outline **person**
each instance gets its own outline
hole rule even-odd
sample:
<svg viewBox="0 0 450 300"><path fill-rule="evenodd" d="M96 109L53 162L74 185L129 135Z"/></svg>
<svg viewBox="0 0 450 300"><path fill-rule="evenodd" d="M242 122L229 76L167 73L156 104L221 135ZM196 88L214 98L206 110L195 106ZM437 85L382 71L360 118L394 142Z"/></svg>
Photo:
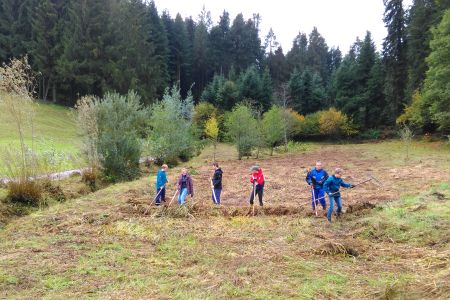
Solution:
<svg viewBox="0 0 450 300"><path fill-rule="evenodd" d="M324 211L326 210L326 206L325 193L323 186L324 183L329 177L326 171L322 167L321 161L317 161L315 167L309 171L306 177L306 182L311 186L312 202L312 207L315 211L319 201Z"/></svg>
<svg viewBox="0 0 450 300"><path fill-rule="evenodd" d="M181 207L185 202L188 195L194 196L193 186L193 182L191 177L188 173L186 168L183 168L180 176L177 183L177 187L179 194L178 199L178 203L179 203Z"/></svg>
<svg viewBox="0 0 450 300"><path fill-rule="evenodd" d="M214 174L212 178L211 177L212 189L212 199L214 204L219 205L220 205L220 200L222 188L222 176L223 172L220 167L218 163L213 163L214 170Z"/></svg>
<svg viewBox="0 0 450 300"><path fill-rule="evenodd" d="M157 194L155 200L155 204L160 206L161 202L165 202L166 186L168 182L166 173L168 169L168 167L166 164L162 164L161 169L157 172L156 187L156 192Z"/></svg>
<svg viewBox="0 0 450 300"><path fill-rule="evenodd" d="M251 192L250 199L250 205L253 206L255 194L257 194L259 199L259 204L262 208L263 204L263 193L265 181L265 178L263 174L262 169L258 166L253 166L251 169L252 174L251 175L250 181L253 185L252 194Z"/></svg>
<svg viewBox="0 0 450 300"><path fill-rule="evenodd" d="M327 214L327 219L331 224L331 217L333 212L334 206L335 201L337 205L337 217L339 217L342 211L342 203L341 196L339 191L340 187L351 188L355 185L348 183L344 182L342 178L343 170L340 168L336 168L334 174L327 179L323 185L325 191L329 197L330 205Z"/></svg>

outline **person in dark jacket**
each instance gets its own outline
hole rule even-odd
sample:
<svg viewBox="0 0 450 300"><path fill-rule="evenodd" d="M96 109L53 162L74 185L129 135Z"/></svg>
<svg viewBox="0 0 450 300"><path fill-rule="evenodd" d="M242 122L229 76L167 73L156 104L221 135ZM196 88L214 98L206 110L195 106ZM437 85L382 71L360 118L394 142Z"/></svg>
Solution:
<svg viewBox="0 0 450 300"><path fill-rule="evenodd" d="M222 176L223 172L219 166L218 163L213 163L214 170L214 174L212 178L211 177L212 191L212 199L214 204L219 205L220 205L220 200L222 188Z"/></svg>
<svg viewBox="0 0 450 300"><path fill-rule="evenodd" d="M263 174L262 170L259 166L255 166L251 168L252 175L251 173L251 176L250 181L253 185L252 194L251 192L250 198L250 202L251 206L253 206L255 193L257 195L258 195L259 200L259 204L262 208L263 204L263 193L265 181L265 178Z"/></svg>
<svg viewBox="0 0 450 300"><path fill-rule="evenodd" d="M178 201L181 207L185 202L188 195L194 196L193 183L191 176L188 173L186 168L183 168L180 176L177 183L177 188L179 192Z"/></svg>
<svg viewBox="0 0 450 300"><path fill-rule="evenodd" d="M326 193L329 195L330 206L327 213L327 218L330 223L331 221L331 217L333 212L334 206L335 201L337 205L337 216L339 217L341 213L342 209L342 203L341 196L339 191L340 187L351 188L355 185L348 183L344 182L342 178L343 170L340 168L336 168L334 174L327 179L323 185Z"/></svg>
<svg viewBox="0 0 450 300"><path fill-rule="evenodd" d="M308 184L312 187L311 191L312 195L312 207L314 211L320 200L321 207L322 205L323 210L326 210L326 206L325 193L323 186L324 183L329 177L326 171L322 167L322 163L317 160L315 168L311 169L306 176L306 180Z"/></svg>
<svg viewBox="0 0 450 300"><path fill-rule="evenodd" d="M169 167L165 164L163 164L161 168L158 172L157 174L156 187L156 192L157 194L155 199L155 203L156 205L160 205L162 200L164 203L165 201L166 185L168 182L166 173Z"/></svg>

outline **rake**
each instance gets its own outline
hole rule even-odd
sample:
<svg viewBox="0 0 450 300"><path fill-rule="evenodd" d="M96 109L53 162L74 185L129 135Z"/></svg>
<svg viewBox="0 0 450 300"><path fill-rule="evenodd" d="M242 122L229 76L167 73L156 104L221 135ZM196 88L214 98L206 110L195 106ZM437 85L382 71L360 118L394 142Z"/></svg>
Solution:
<svg viewBox="0 0 450 300"><path fill-rule="evenodd" d="M352 186L355 187L361 185L370 181L373 181L377 185L382 186L382 183L377 179L374 176L370 175L369 174L369 179L365 180L354 185ZM321 196L319 199L316 200L318 201L326 198L325 194L322 198ZM338 191L333 193L327 194L330 195L334 195L340 192L341 191Z"/></svg>

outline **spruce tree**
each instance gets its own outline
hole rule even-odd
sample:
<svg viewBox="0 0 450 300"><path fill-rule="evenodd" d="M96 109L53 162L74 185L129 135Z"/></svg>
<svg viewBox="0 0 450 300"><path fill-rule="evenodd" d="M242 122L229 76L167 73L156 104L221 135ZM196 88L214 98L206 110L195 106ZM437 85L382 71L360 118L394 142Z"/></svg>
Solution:
<svg viewBox="0 0 450 300"><path fill-rule="evenodd" d="M321 77L326 86L328 82L330 75L328 69L328 63L327 65L328 57L328 47L326 43L324 38L321 36L316 27L314 27L309 37L309 42L307 50L307 65L312 70L318 73Z"/></svg>
<svg viewBox="0 0 450 300"><path fill-rule="evenodd" d="M407 96L409 101L414 91L420 89L422 86L428 67L425 60L431 51L430 46L429 47L432 36L430 28L439 22L441 11L436 1L432 0L414 0L408 16L406 31L406 38L408 45L407 53L408 69L408 75Z"/></svg>
<svg viewBox="0 0 450 300"><path fill-rule="evenodd" d="M296 69L301 72L305 69L307 62L307 54L308 40L306 34L302 33L299 33L294 40L291 50L287 53L286 57L286 61L289 75Z"/></svg>
<svg viewBox="0 0 450 300"><path fill-rule="evenodd" d="M385 110L390 116L389 120L392 125L401 112L406 102L405 91L407 81L406 46L405 14L401 0L384 0L385 10L383 19L388 32L383 44L383 57L386 71L385 94L388 105Z"/></svg>
<svg viewBox="0 0 450 300"><path fill-rule="evenodd" d="M53 0L42 0L36 8L33 18L32 26L33 32L33 39L30 45L30 52L35 70L39 72L40 76L39 85L39 96L46 101L50 88L52 89L52 100L56 102L56 91L58 80L58 75L56 69L57 61L62 54L61 36L62 34L63 21L67 7L67 1Z"/></svg>
<svg viewBox="0 0 450 300"><path fill-rule="evenodd" d="M220 18L219 23L215 26L213 26L210 32L211 59L213 66L213 70L215 73L227 76L231 66L231 62L232 58L230 54L230 50L232 46L230 39L230 20L228 12L224 11Z"/></svg>

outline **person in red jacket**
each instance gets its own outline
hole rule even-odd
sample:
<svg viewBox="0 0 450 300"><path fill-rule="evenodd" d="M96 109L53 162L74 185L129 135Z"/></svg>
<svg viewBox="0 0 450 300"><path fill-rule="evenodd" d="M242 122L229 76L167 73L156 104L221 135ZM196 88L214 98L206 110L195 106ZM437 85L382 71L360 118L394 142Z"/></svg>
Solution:
<svg viewBox="0 0 450 300"><path fill-rule="evenodd" d="M250 204L253 206L255 194L257 194L259 199L259 204L262 208L263 204L263 192L265 180L262 170L259 166L255 166L251 168L252 175L251 173L251 176L250 181L253 185L252 194L251 192L250 199Z"/></svg>

